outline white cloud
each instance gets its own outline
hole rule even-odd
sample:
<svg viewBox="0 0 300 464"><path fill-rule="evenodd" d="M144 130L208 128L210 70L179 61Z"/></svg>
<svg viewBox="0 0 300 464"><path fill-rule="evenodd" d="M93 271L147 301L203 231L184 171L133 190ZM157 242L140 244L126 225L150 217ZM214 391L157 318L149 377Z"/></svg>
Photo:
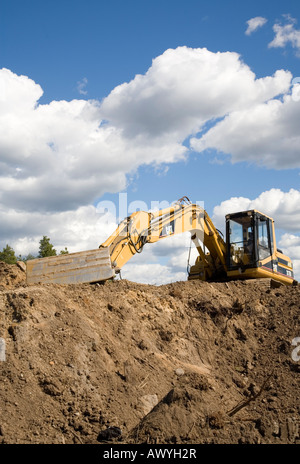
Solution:
<svg viewBox="0 0 300 464"><path fill-rule="evenodd" d="M85 77L81 79L83 80L78 81L77 84L77 91L82 95L87 95L88 93L86 89L86 87L88 83L88 79Z"/></svg>
<svg viewBox="0 0 300 464"><path fill-rule="evenodd" d="M300 137L298 126L298 122L300 118L300 107L297 97L299 90L299 84L295 84L290 94L286 94L280 99L273 99L255 104L250 107L231 112L225 118L210 129L200 138L192 138L191 143L192 148L200 152L209 149L215 149L222 153L230 154L232 162L249 161L261 165L277 169L294 168L300 168L300 159L299 155ZM285 73L279 71L277 78L288 86L289 82Z"/></svg>
<svg viewBox="0 0 300 464"><path fill-rule="evenodd" d="M180 144L185 139L203 129L208 121L212 122L221 119L212 129L200 137L191 139L191 148L200 152L208 148L215 148L220 151L232 154L232 161L249 160L270 166L291 167L299 165L298 130L296 122L299 118L300 105L294 106L295 98L288 94L292 77L291 73L281 70L276 71L273 76L257 79L252 71L240 59L236 53L212 53L205 49L190 49L182 47L175 50L168 50L162 55L154 60L152 66L144 76L138 75L131 82L117 86L103 102L101 108L103 117L107 119L116 127L123 130L124 137L148 140L177 140ZM283 103L275 97L286 94ZM282 158L283 149L287 156ZM274 131L274 123L278 126Z"/></svg>
<svg viewBox="0 0 300 464"><path fill-rule="evenodd" d="M134 255L123 268L121 272L122 277L131 280L142 283L158 284L162 284L178 280L187 280L187 268L189 256L190 256L190 264L194 264L197 254L197 252L193 244L190 252L191 236L188 232L182 234L168 237L155 243L145 245L143 249L142 253Z"/></svg>
<svg viewBox="0 0 300 464"><path fill-rule="evenodd" d="M92 202L106 192L116 192L125 188L128 174L133 173L143 164L158 165L175 162L184 158L189 151L183 142L192 134L196 134L207 122L259 104L288 90L291 74L280 70L272 77L256 79L254 74L235 52L213 53L205 49L193 49L181 47L174 50L168 50L155 59L145 75L138 75L130 82L117 86L103 102L90 100L56 101L42 105L37 103L43 92L40 86L26 76L19 76L6 69L0 70L0 81L5 92L0 111L0 203L14 209L37 211L67 211Z"/></svg>
<svg viewBox="0 0 300 464"><path fill-rule="evenodd" d="M290 247L295 246L300 246L300 237L293 234L291 234L285 233L287 234L283 234L282 239L286 245L286 246ZM300 260L300 247L298 257Z"/></svg>
<svg viewBox="0 0 300 464"><path fill-rule="evenodd" d="M274 219L276 227L284 230L293 231L299 230L300 216L300 191L295 189L291 189L287 192L283 192L282 190L273 188L260 194L257 198L253 199L242 197L234 197L224 201L219 205L215 206L213 213L213 219L219 227L224 223L226 214L247 210L256 209L270 216Z"/></svg>
<svg viewBox="0 0 300 464"><path fill-rule="evenodd" d="M300 49L300 30L295 28L296 20L289 15L284 15L285 19L285 24L278 23L273 26L273 30L275 34L274 38L269 44L269 48L284 48L289 44L296 49L299 55Z"/></svg>
<svg viewBox="0 0 300 464"><path fill-rule="evenodd" d="M300 236L298 236L294 234L284 233L286 234L283 234L279 242L279 246L285 248L288 254L294 257L294 259L295 259L299 260L299 264L300 264Z"/></svg>
<svg viewBox="0 0 300 464"><path fill-rule="evenodd" d="M123 130L125 137L143 137L148 140L161 138L181 142L187 137L203 128L204 124L213 119L220 118L233 111L267 100L287 91L290 85L291 75L284 71L279 71L273 76L260 79L256 79L254 74L246 64L242 62L239 55L233 52L213 53L205 49L192 49L185 47L180 47L175 50L168 50L154 60L151 67L145 75L138 75L130 82L116 87L101 105L101 115L116 127Z"/></svg>
<svg viewBox="0 0 300 464"><path fill-rule="evenodd" d="M293 263L294 275L296 280L300 281L300 236L299 236L292 234L286 233L284 234L283 234L278 244L280 248L284 249L286 254L286 255L290 257Z"/></svg>
<svg viewBox="0 0 300 464"><path fill-rule="evenodd" d="M250 35L259 28L263 26L267 21L267 19L263 17L259 16L252 18L246 22L248 26L245 33L246 35Z"/></svg>
<svg viewBox="0 0 300 464"><path fill-rule="evenodd" d="M122 271L122 278L124 278L135 282L148 284L155 285L161 285L177 281L182 281L187 279L187 272L176 272L169 266L162 265L158 263L151 263L149 264L128 264Z"/></svg>
<svg viewBox="0 0 300 464"><path fill-rule="evenodd" d="M109 212L100 215L97 207L91 206L83 206L74 211L57 212L53 213L28 212L24 212L13 210L0 210L0 220L3 239L0 241L1 249L5 246L8 239L10 244L18 255L25 256L30 253L34 255L38 255L39 241L43 235L47 235L58 252L67 246L69 252L75 252L98 248L100 244L104 242L116 228L115 216Z"/></svg>
<svg viewBox="0 0 300 464"><path fill-rule="evenodd" d="M96 101L75 100L71 101L54 101L45 105L39 105L38 100L42 94L42 88L26 76L18 76L3 68L0 72L0 81L4 82L5 93L0 110L0 202L11 208L46 211L66 210L87 204L107 192L118 192L126 187L126 175L135 171L141 164L156 164L169 163L182 159L187 149L176 141L160 138L152 143L138 137L133 140L122 135L123 130L108 123L104 124L100 112L100 103Z"/></svg>

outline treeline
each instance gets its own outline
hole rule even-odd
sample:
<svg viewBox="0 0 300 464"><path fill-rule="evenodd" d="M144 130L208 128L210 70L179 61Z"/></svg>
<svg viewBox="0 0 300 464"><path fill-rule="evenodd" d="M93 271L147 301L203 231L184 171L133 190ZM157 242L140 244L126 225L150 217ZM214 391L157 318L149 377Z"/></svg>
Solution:
<svg viewBox="0 0 300 464"><path fill-rule="evenodd" d="M14 264L18 261L22 261L25 262L32 259L38 258L42 258L52 256L57 256L57 251L50 242L50 238L44 236L39 242L39 252L37 257L29 253L25 258L20 255L17 257L15 254L15 252L11 246L7 245L3 248L2 252L0 252L0 260L8 264ZM65 249L61 250L59 254L68 254L67 246Z"/></svg>

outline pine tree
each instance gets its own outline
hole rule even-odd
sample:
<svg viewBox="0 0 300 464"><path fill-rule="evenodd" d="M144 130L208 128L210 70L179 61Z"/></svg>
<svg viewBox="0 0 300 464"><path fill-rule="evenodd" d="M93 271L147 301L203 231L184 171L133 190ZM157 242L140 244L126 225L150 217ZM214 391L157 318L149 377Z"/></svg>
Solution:
<svg viewBox="0 0 300 464"><path fill-rule="evenodd" d="M23 257L23 261L26 262L30 260L35 259L36 257L30 253L24 258Z"/></svg>
<svg viewBox="0 0 300 464"><path fill-rule="evenodd" d="M69 254L69 250L68 252L67 247L65 247L65 249L60 251L61 256L62 255Z"/></svg>
<svg viewBox="0 0 300 464"><path fill-rule="evenodd" d="M41 258L52 256L56 256L56 251L53 247L53 246L50 242L50 238L46 237L48 236L43 236L43 237L40 241L39 253L38 257Z"/></svg>
<svg viewBox="0 0 300 464"><path fill-rule="evenodd" d="M17 261L14 250L8 245L6 245L5 249L4 247L1 253L0 251L0 261L2 261L8 264L15 264Z"/></svg>

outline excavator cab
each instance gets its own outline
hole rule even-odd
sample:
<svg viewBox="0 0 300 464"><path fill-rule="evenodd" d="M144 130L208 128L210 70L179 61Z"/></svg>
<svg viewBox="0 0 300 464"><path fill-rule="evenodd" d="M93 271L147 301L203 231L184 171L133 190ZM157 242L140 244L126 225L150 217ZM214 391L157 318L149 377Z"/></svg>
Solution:
<svg viewBox="0 0 300 464"><path fill-rule="evenodd" d="M273 219L255 210L251 210L227 215L226 217L227 273L229 277L233 277L239 274L246 278L257 277L275 277L285 283L290 283L293 279L292 263L290 259L281 252L276 246L274 223Z"/></svg>

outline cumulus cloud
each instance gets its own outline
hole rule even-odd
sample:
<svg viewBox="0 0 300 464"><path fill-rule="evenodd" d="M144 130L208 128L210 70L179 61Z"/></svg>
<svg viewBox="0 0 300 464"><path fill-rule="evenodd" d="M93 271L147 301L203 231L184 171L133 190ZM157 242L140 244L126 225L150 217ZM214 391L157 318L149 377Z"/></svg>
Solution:
<svg viewBox="0 0 300 464"><path fill-rule="evenodd" d="M286 255L290 257L293 263L294 276L296 280L300 281L300 236L294 234L286 233L282 235L279 241L278 246L285 251Z"/></svg>
<svg viewBox="0 0 300 464"><path fill-rule="evenodd" d="M188 263L192 265L195 261L197 255L197 251L191 241L191 235L189 232L166 238L155 243L145 245L141 254L136 254L123 268L121 272L122 277L134 281L141 283L160 284L164 284L178 280L186 280Z"/></svg>
<svg viewBox="0 0 300 464"><path fill-rule="evenodd" d="M231 154L233 161L249 160L272 167L288 167L299 166L299 136L296 122L299 118L300 107L295 105L296 100L295 95L289 93L292 76L288 71L278 70L272 76L256 79L254 74L247 65L243 63L236 53L212 53L205 49L190 49L183 47L175 50L169 50L154 60L152 66L145 75L138 75L131 82L117 86L103 102L101 107L102 113L116 128L123 130L125 138L175 140L181 143L188 137L192 135L190 147L194 150L201 152L210 148ZM212 129L205 132L207 122L214 123ZM277 97L284 95L283 102ZM282 149L286 154L283 160Z"/></svg>
<svg viewBox="0 0 300 464"><path fill-rule="evenodd" d="M101 114L99 102L90 100L54 101L45 105L39 105L38 100L42 94L42 88L26 76L18 76L6 69L1 69L0 79L4 84L5 94L0 110L0 202L9 207L14 207L23 209L51 211L72 209L87 204L100 197L106 192L116 192L126 188L126 174L134 171L142 164L154 164L169 163L182 159L187 149L175 140L160 139L145 143L145 139L132 139L124 137L122 128L104 122Z"/></svg>
<svg viewBox="0 0 300 464"><path fill-rule="evenodd" d="M116 192L125 188L127 175L134 172L143 164L159 165L178 161L187 157L188 150L184 142L188 137L202 129L208 121L215 120L250 108L287 91L290 83L290 72L278 71L271 77L256 79L254 74L235 52L213 53L205 49L194 49L180 47L175 50L168 50L155 59L145 75L138 75L130 82L116 87L102 102L91 100L55 101L42 105L39 100L43 93L41 87L28 77L17 75L6 69L0 70L1 89L6 89L0 110L0 202L10 208L45 211L69 210L90 203L107 192ZM210 143L207 139L201 139L205 146ZM287 139L283 137L283 142L290 143Z"/></svg>
<svg viewBox="0 0 300 464"><path fill-rule="evenodd" d="M234 197L224 201L219 205L215 206L213 213L213 219L219 226L223 223L226 214L247 210L256 209L272 217L276 223L276 227L284 230L295 231L299 230L300 216L300 191L295 189L284 192L280 189L273 188L260 194L257 198L253 199L242 197Z"/></svg>
<svg viewBox="0 0 300 464"><path fill-rule="evenodd" d="M285 19L285 24L277 23L273 26L273 30L275 34L274 38L269 44L269 48L284 48L289 44L296 49L298 56L300 51L300 30L295 28L296 19L288 15L283 15Z"/></svg>
<svg viewBox="0 0 300 464"><path fill-rule="evenodd" d="M77 84L77 89L79 93L79 94L83 95L87 95L88 93L86 89L86 87L88 83L88 79L85 77L81 79L83 80L78 81Z"/></svg>
<svg viewBox="0 0 300 464"><path fill-rule="evenodd" d="M200 152L209 149L215 149L221 153L230 154L232 162L249 161L264 166L277 169L300 168L299 150L300 138L298 127L298 123L300 116L300 106L298 102L299 84L295 83L291 93L285 94L282 98L274 99L258 103L250 107L231 112L226 117L216 124L200 138L192 137L191 144L192 148ZM284 81L289 85L286 73L278 72L278 79Z"/></svg>
<svg viewBox="0 0 300 464"><path fill-rule="evenodd" d="M259 16L252 18L246 22L248 26L245 32L246 35L250 35L259 28L263 26L267 21L267 19L263 17Z"/></svg>
<svg viewBox="0 0 300 464"><path fill-rule="evenodd" d="M177 281L183 281L187 279L187 272L174 272L174 270L171 266L162 265L158 263L148 263L146 264L128 264L122 271L122 278L124 278L135 282L148 284L153 285L161 285L166 284Z"/></svg>
<svg viewBox="0 0 300 464"><path fill-rule="evenodd" d="M228 113L268 100L288 90L291 78L290 73L281 70L271 77L256 79L255 75L236 53L230 52L211 52L206 49L192 49L185 47L181 47L174 50L168 50L153 61L152 65L145 75L137 75L131 82L122 84L114 89L108 97L103 100L101 107L102 115L116 127L123 130L125 137L145 137L150 141L153 137L174 140L181 142L187 137L203 128L204 124L211 120L223 117Z"/></svg>
<svg viewBox="0 0 300 464"><path fill-rule="evenodd" d="M59 251L67 247L69 252L74 252L98 248L100 244L104 242L117 227L116 218L111 212L100 212L97 207L91 205L79 207L76 211L68 211L51 213L27 212L10 209L0 209L1 237L0 243L4 248L9 236L9 243L13 248L17 255L25 256L30 253L35 256L38 254L39 242L43 235L49 236L54 247Z"/></svg>
<svg viewBox="0 0 300 464"><path fill-rule="evenodd" d="M295 279L299 281L300 281L300 236L295 234L285 233L281 238L278 245L285 250L286 254L292 259Z"/></svg>

